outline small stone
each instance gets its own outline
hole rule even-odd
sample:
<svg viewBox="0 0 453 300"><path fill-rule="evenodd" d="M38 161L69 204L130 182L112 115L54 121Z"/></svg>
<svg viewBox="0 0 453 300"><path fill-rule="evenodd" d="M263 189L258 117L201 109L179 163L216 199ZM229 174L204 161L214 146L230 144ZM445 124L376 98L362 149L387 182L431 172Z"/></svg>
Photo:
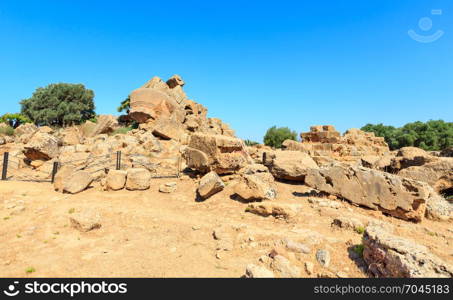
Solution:
<svg viewBox="0 0 453 300"><path fill-rule="evenodd" d="M258 266L253 264L249 264L246 268L246 273L245 277L248 278L273 278L275 277L273 272L269 270L262 266Z"/></svg>
<svg viewBox="0 0 453 300"><path fill-rule="evenodd" d="M166 183L159 186L159 192L164 193L171 193L175 192L177 187L177 183L175 182L169 182L171 183Z"/></svg>
<svg viewBox="0 0 453 300"><path fill-rule="evenodd" d="M286 248L290 251L294 252L299 253L309 254L311 250L310 249L309 247L301 243L295 242L291 240L287 239L285 239L284 242L286 244Z"/></svg>
<svg viewBox="0 0 453 300"><path fill-rule="evenodd" d="M337 277L340 278L348 278L348 274L347 274L344 272L340 271L336 273Z"/></svg>
<svg viewBox="0 0 453 300"><path fill-rule="evenodd" d="M216 258L220 260L222 258L220 252L217 252L215 256Z"/></svg>
<svg viewBox="0 0 453 300"><path fill-rule="evenodd" d="M317 251L316 256L317 261L324 267L328 267L330 263L330 253L328 250L322 249Z"/></svg>
<svg viewBox="0 0 453 300"><path fill-rule="evenodd" d="M291 264L289 260L284 257L280 255L278 255L273 258L273 260L271 264L271 268L275 271L279 273L282 278L296 278L300 277L300 269L297 267Z"/></svg>
<svg viewBox="0 0 453 300"><path fill-rule="evenodd" d="M195 232L196 231L201 229L201 227L197 225L193 225L195 226L192 226L192 228Z"/></svg>

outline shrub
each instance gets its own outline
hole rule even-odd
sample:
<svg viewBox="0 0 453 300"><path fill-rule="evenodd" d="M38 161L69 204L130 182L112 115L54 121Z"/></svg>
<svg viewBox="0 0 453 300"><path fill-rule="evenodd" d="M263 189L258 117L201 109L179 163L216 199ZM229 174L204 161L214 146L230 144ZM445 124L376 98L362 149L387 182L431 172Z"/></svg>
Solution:
<svg viewBox="0 0 453 300"><path fill-rule="evenodd" d="M288 127L282 127L276 128L278 127L274 126L270 128L269 128L266 133L264 137L264 144L275 148L281 148L282 146L283 141L290 139L291 140L297 140L297 134L295 131L291 131Z"/></svg>
<svg viewBox="0 0 453 300"><path fill-rule="evenodd" d="M362 244L358 245L355 245L353 249L354 252L361 257L363 257L364 245Z"/></svg>
<svg viewBox="0 0 453 300"><path fill-rule="evenodd" d="M122 134L126 134L130 131L134 129L132 126L128 126L130 127L122 127L115 130L111 133L111 135Z"/></svg>
<svg viewBox="0 0 453 300"><path fill-rule="evenodd" d="M248 139L244 141L245 145L248 146L254 146L259 144L260 143L250 140L249 141Z"/></svg>
<svg viewBox="0 0 453 300"><path fill-rule="evenodd" d="M12 128L12 127L8 125L9 126L0 126L0 136L3 135L11 136L14 135L14 128Z"/></svg>
<svg viewBox="0 0 453 300"><path fill-rule="evenodd" d="M94 117L95 117L94 107L94 91L86 89L84 85L78 84L59 83L57 84L51 84L43 88L37 88L30 99L25 99L20 102L21 106L21 112L37 125L58 126L63 127L69 125L79 124Z"/></svg>
<svg viewBox="0 0 453 300"><path fill-rule="evenodd" d="M12 127L12 128L16 128L21 125L26 123L30 123L32 121L24 115L22 114L17 113L11 114L12 113L7 113L0 117L0 123L5 123Z"/></svg>

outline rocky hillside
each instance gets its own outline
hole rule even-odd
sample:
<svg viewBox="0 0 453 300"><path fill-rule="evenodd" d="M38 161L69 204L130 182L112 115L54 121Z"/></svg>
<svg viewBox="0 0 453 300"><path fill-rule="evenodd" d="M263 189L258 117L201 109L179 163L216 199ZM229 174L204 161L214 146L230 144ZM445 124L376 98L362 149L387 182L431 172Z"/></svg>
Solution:
<svg viewBox="0 0 453 300"><path fill-rule="evenodd" d="M221 120L207 117L207 109L200 104L188 99L183 89L184 81L176 74L165 82L156 76L130 94L130 112L127 118L136 122L139 128L124 132L115 117L107 115L99 116L97 123L88 122L82 125L57 130L28 124L17 127L14 136L0 136L0 153L9 152L8 174L9 180L51 180L55 166L59 168L54 179L54 190L64 193L76 194L94 186L104 193L111 191L144 191L151 188L153 179L157 177L184 178L198 185L192 201L209 201L213 196L223 194L223 201L238 201L247 205L247 212L266 217L293 219L298 210L279 202L278 187L300 185L308 189L313 204L334 206L345 201L363 211L369 210L410 223L422 223L427 219L451 224L453 219L451 197L453 186L453 157L436 156L417 148L404 148L391 152L383 139L357 129L350 129L343 136L330 125L310 127L310 132L300 134L302 142L284 141L284 149L274 149L261 145L246 147L243 141L235 136L234 131ZM453 276L453 270L449 263L435 256L425 247L408 241L385 230L385 226L371 224L367 227L355 224L352 219L336 219L335 227L346 228L363 227L363 257L368 275L383 277ZM297 277L287 258L277 251L269 254L260 264L248 265L246 272L247 277L272 277L275 273L282 277ZM161 193L177 193L177 182L168 182L158 186ZM304 252L304 247L296 242L285 241L283 247ZM321 251L315 254L321 264L328 264L329 254ZM221 233L213 237L222 241ZM422 261L427 263L420 267Z"/></svg>

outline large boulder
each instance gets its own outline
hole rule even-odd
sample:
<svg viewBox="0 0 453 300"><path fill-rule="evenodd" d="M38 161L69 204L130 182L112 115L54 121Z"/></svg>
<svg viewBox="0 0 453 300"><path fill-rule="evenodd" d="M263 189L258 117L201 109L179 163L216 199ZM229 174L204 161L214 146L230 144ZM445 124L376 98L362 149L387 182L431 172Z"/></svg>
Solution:
<svg viewBox="0 0 453 300"><path fill-rule="evenodd" d="M246 201L254 201L271 200L276 198L276 190L269 183L264 181L259 177L255 175L244 175L239 182L235 185L234 190L236 195L237 195L241 198Z"/></svg>
<svg viewBox="0 0 453 300"><path fill-rule="evenodd" d="M434 255L424 246L394 235L386 231L381 226L367 226L363 240L364 249L363 254L364 261L369 265L369 272L376 277L407 278L412 278L416 277L421 278L444 277L449 278L453 277L453 267Z"/></svg>
<svg viewBox="0 0 453 300"><path fill-rule="evenodd" d="M269 167L270 171L275 178L279 179L295 181L304 181L307 169L312 168L318 168L318 166L314 160L307 154L303 152L297 151L276 151L266 153L266 160L264 164Z"/></svg>
<svg viewBox="0 0 453 300"><path fill-rule="evenodd" d="M89 135L89 137L93 137L100 134L104 134L113 132L119 126L117 118L111 115L101 115L97 118L97 122L96 125L92 130Z"/></svg>
<svg viewBox="0 0 453 300"><path fill-rule="evenodd" d="M399 176L425 182L432 186L436 191L441 192L448 189L453 188L453 158L447 157L441 157L433 159L429 162L419 166L413 166L405 168L398 172Z"/></svg>
<svg viewBox="0 0 453 300"><path fill-rule="evenodd" d="M150 188L151 180L151 174L147 169L139 168L132 168L127 170L127 174L126 187L127 189L132 191L137 190L146 190Z"/></svg>
<svg viewBox="0 0 453 300"><path fill-rule="evenodd" d="M396 172L403 169L414 166L421 166L432 161L436 159L436 157L432 156L424 150L416 147L404 147L399 149L395 158L392 159L389 168L392 172Z"/></svg>
<svg viewBox="0 0 453 300"><path fill-rule="evenodd" d="M89 173L85 171L77 171L77 172L70 174L68 177L64 178L63 191L68 193L73 194L79 193L85 190L93 182L93 178L90 173Z"/></svg>
<svg viewBox="0 0 453 300"><path fill-rule="evenodd" d="M359 205L383 212L402 219L420 222L423 218L425 213L426 205L430 198L437 195L435 191L426 183L404 178L380 171L359 167L338 165L308 170L305 177L305 184L318 190L347 200Z"/></svg>
<svg viewBox="0 0 453 300"><path fill-rule="evenodd" d="M106 178L106 186L108 190L113 190L115 191L123 189L126 183L127 172L126 171L118 170L110 170Z"/></svg>
<svg viewBox="0 0 453 300"><path fill-rule="evenodd" d="M165 116L169 117L174 110L178 107L178 103L167 94L154 88L140 88L133 91L130 95L130 105L131 107L129 116L136 121L140 123L144 123L151 119L157 120L161 116Z"/></svg>
<svg viewBox="0 0 453 300"><path fill-rule="evenodd" d="M201 172L206 173L210 171L214 171L218 174L234 173L242 168L251 160L246 150L243 141L237 138L220 135L215 135L199 133L196 133L191 136L189 144L184 153L184 154L188 167L195 169Z"/></svg>
<svg viewBox="0 0 453 300"><path fill-rule="evenodd" d="M62 144L65 146L77 145L81 143L82 139L82 132L76 127L69 127L64 129L60 132L61 140Z"/></svg>
<svg viewBox="0 0 453 300"><path fill-rule="evenodd" d="M184 130L181 124L170 118L160 118L156 123L154 127L153 132L154 135L163 139L168 140L172 139L178 141L180 141L184 132Z"/></svg>
<svg viewBox="0 0 453 300"><path fill-rule="evenodd" d="M49 160L58 156L59 152L58 139L55 137L46 133L37 132L25 146L24 149L24 154L28 159L33 160Z"/></svg>
<svg viewBox="0 0 453 300"><path fill-rule="evenodd" d="M219 176L215 172L211 172L202 177L200 181L197 191L199 195L202 199L206 199L217 193L221 191L225 188L225 185Z"/></svg>
<svg viewBox="0 0 453 300"><path fill-rule="evenodd" d="M63 192L66 180L74 173L76 172L76 168L74 166L70 165L65 165L60 168L55 176L53 185L56 192Z"/></svg>
<svg viewBox="0 0 453 300"><path fill-rule="evenodd" d="M18 136L25 134L34 134L37 130L38 132L38 127L35 125L31 123L27 123L19 126L15 129L15 135L19 135Z"/></svg>

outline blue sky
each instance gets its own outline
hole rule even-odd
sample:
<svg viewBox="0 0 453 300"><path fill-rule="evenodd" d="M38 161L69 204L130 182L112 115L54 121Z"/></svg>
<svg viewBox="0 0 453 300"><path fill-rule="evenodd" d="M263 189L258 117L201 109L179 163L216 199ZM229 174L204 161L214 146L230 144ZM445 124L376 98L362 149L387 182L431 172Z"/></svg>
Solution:
<svg viewBox="0 0 453 300"><path fill-rule="evenodd" d="M397 126L417 120L442 119L452 122L453 102L453 1L420 0L280 1L130 1L29 1L1 0L0 5L0 100L0 113L20 111L19 100L30 97L36 87L58 82L82 83L94 90L98 114L116 114L115 108L129 93L155 75L165 79L176 73L181 75L186 82L185 90L190 98L207 106L211 117L218 117L231 125L240 137L261 141L266 129L273 125L290 127L298 132L307 131L310 125L333 124L341 131L371 123L383 123ZM411 29L421 35L429 36L439 30L445 32L442 37L431 43L420 43L410 38L407 31ZM421 17L432 19L432 29L424 18L425 32L418 26ZM442 15L431 14L432 9L442 9Z"/></svg>

